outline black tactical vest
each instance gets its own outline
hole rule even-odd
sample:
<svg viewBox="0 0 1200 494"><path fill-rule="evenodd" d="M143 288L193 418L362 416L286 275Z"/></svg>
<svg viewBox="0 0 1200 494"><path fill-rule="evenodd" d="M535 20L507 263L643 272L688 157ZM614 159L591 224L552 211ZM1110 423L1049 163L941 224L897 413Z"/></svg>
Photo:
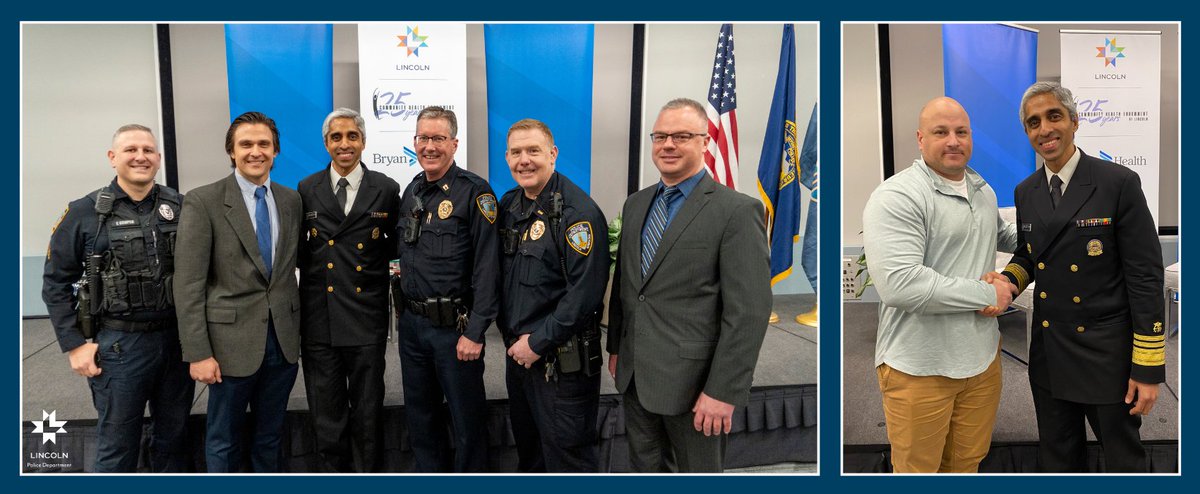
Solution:
<svg viewBox="0 0 1200 494"><path fill-rule="evenodd" d="M147 214L139 214L130 201L118 201L105 225L108 241L108 250L103 253L104 263L101 274L103 299L102 306L106 314L120 316L148 312L173 310L172 284L174 267L173 258L182 197L169 187L157 186L154 208Z"/></svg>

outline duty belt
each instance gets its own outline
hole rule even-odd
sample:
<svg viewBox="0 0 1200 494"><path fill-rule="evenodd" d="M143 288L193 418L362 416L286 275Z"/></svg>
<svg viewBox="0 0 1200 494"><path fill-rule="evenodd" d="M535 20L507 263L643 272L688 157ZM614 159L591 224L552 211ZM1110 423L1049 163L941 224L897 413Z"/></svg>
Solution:
<svg viewBox="0 0 1200 494"><path fill-rule="evenodd" d="M466 315L466 308L461 298L437 297L421 301L410 299L405 299L405 304L412 313L426 318L433 324L437 326L456 326L460 332L465 329Z"/></svg>
<svg viewBox="0 0 1200 494"><path fill-rule="evenodd" d="M162 330L170 327L176 324L176 319L171 318L148 321L135 321L112 319L104 319L102 322L102 328L127 332L153 332Z"/></svg>

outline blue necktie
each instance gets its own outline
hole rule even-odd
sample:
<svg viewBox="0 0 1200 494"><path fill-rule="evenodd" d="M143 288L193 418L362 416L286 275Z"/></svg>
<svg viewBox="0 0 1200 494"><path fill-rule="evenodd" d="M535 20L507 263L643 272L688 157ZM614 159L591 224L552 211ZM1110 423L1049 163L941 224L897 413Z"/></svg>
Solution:
<svg viewBox="0 0 1200 494"><path fill-rule="evenodd" d="M664 189L657 199L646 221L646 226L642 234L642 242L641 265L643 277L651 265L663 234L669 222L668 217L668 207L670 202L679 191L676 186L669 186Z"/></svg>
<svg viewBox="0 0 1200 494"><path fill-rule="evenodd" d="M268 207L265 197L267 192L266 186L259 186L255 191L256 207L255 216L257 243L266 269L269 278L272 271L272 257L273 253L271 237L272 238L270 218Z"/></svg>

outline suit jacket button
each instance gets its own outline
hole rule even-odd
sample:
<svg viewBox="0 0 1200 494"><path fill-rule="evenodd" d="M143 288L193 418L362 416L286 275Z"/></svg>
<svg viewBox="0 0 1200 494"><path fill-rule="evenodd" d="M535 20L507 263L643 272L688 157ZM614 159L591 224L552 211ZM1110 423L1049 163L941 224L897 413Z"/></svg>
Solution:
<svg viewBox="0 0 1200 494"><path fill-rule="evenodd" d="M1085 331L1085 327L1083 326L1078 326L1076 329L1077 332L1081 333Z"/></svg>
<svg viewBox="0 0 1200 494"><path fill-rule="evenodd" d="M1041 299L1046 299L1047 297L1047 293L1043 291L1039 295Z"/></svg>
<svg viewBox="0 0 1200 494"><path fill-rule="evenodd" d="M1079 304L1077 303L1081 303L1081 298L1077 296L1076 295L1073 299L1074 303Z"/></svg>
<svg viewBox="0 0 1200 494"><path fill-rule="evenodd" d="M362 291L361 287L356 287L356 293L361 293Z"/></svg>
<svg viewBox="0 0 1200 494"><path fill-rule="evenodd" d="M356 271L361 272L363 268L362 267L361 265L357 266L356 267Z"/></svg>
<svg viewBox="0 0 1200 494"><path fill-rule="evenodd" d="M329 240L328 241L328 245L333 246L335 242L333 241L335 240L331 239Z"/></svg>
<svg viewBox="0 0 1200 494"><path fill-rule="evenodd" d="M639 301L643 301L645 300L645 296L643 295L639 295L638 299Z"/></svg>
<svg viewBox="0 0 1200 494"><path fill-rule="evenodd" d="M1073 264L1070 267L1070 268L1072 272L1077 272L1079 269L1077 265Z"/></svg>
<svg viewBox="0 0 1200 494"><path fill-rule="evenodd" d="M362 243L358 243L357 246L357 248L361 250L364 247Z"/></svg>
<svg viewBox="0 0 1200 494"><path fill-rule="evenodd" d="M327 266L328 269L333 269L333 263L328 263Z"/></svg>
<svg viewBox="0 0 1200 494"><path fill-rule="evenodd" d="M1050 325L1048 321L1044 320L1042 323L1042 325L1044 328L1048 328Z"/></svg>
<svg viewBox="0 0 1200 494"><path fill-rule="evenodd" d="M334 287L330 286L327 287L327 292L333 293L332 292L334 291Z"/></svg>
<svg viewBox="0 0 1200 494"><path fill-rule="evenodd" d="M1038 264L1038 269L1040 270L1044 270L1045 268L1045 264L1040 262Z"/></svg>

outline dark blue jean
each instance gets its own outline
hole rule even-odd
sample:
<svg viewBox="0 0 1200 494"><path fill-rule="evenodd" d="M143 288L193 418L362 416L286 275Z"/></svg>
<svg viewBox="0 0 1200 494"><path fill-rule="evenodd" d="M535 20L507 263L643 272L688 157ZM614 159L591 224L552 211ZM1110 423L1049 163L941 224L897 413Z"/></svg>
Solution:
<svg viewBox="0 0 1200 494"><path fill-rule="evenodd" d="M191 459L187 443L186 424L194 396L194 382L190 378L188 364L182 360L177 327L151 332L129 332L102 328L96 338L101 374L88 379L97 413L97 450L94 472L136 472L146 406L150 407L150 469L155 472L186 472Z"/></svg>

